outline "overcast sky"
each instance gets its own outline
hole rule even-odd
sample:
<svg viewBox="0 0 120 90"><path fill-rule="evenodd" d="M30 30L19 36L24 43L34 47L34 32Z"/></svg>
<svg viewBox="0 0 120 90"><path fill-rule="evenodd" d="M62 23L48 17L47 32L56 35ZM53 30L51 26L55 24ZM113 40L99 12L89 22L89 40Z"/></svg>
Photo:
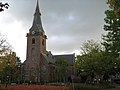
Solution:
<svg viewBox="0 0 120 90"><path fill-rule="evenodd" d="M101 41L101 36L104 32L103 28L105 15L104 13L107 8L106 1L107 0L39 0L39 4L40 8L43 27L46 34L48 38L47 41L47 49L48 51L52 51L53 54L59 54L74 53L79 54L80 48L84 41L93 39L97 41ZM1 0L4 4L4 2L8 2L10 4L10 8L9 9L4 11L5 12L0 12L0 30L1 34L5 36L10 44L11 44L13 49L21 59L23 62L26 58L26 46L27 42L26 33L28 33L32 25L34 12L35 12L36 4L37 0Z"/></svg>

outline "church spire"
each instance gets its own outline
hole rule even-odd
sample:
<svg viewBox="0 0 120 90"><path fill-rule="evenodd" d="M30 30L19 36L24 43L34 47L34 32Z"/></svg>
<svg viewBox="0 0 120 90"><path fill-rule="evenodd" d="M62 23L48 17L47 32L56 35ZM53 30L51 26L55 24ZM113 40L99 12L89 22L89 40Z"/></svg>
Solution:
<svg viewBox="0 0 120 90"><path fill-rule="evenodd" d="M44 31L42 25L41 18L41 14L39 8L39 4L38 0L37 1L37 3L34 15L33 23L31 28L30 29L29 33L35 32L33 33L36 34L40 34L40 33L44 34Z"/></svg>
<svg viewBox="0 0 120 90"><path fill-rule="evenodd" d="M39 8L39 5L38 0L37 0L36 11L35 9L35 14L37 14L41 15Z"/></svg>

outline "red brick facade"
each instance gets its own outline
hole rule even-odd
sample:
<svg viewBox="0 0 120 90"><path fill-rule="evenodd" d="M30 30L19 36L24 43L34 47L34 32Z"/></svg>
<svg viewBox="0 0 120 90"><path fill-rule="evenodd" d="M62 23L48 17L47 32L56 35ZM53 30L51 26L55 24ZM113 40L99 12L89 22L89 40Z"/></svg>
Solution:
<svg viewBox="0 0 120 90"><path fill-rule="evenodd" d="M67 72L65 77L66 77L67 80L67 77L72 75L74 70L73 71L74 63L74 54L61 56L60 55L56 56L53 56L50 51L49 53L46 49L46 42L47 36L46 36L42 26L41 19L41 14L39 10L38 0L37 3L36 10L34 16L33 24L29 31L29 33L27 33L27 46L26 61L23 63L24 67L24 79L25 81L40 82L57 82L59 80L59 76L61 76L57 73L57 69L56 62L57 58L55 57L64 57L67 63L68 63L68 67L66 72Z"/></svg>

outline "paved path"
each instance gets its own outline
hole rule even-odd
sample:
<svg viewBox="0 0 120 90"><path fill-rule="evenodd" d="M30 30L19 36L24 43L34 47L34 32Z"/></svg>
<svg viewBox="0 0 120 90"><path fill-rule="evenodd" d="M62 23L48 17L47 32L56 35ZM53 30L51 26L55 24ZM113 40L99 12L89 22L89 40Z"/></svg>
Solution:
<svg viewBox="0 0 120 90"><path fill-rule="evenodd" d="M105 89L108 90L120 90L120 86L116 86L116 88L110 89Z"/></svg>

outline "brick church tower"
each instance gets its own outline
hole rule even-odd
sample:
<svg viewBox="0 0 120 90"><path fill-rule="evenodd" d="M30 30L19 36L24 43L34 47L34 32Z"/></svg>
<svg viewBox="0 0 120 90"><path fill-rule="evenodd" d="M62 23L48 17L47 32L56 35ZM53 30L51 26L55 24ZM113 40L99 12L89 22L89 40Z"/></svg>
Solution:
<svg viewBox="0 0 120 90"><path fill-rule="evenodd" d="M47 36L46 36L42 26L41 18L41 14L39 10L39 5L37 0L37 4L34 16L34 18L32 26L29 31L29 33L27 33L27 55L26 60L34 60L32 61L40 59L40 53L45 53L46 51L46 42Z"/></svg>
<svg viewBox="0 0 120 90"><path fill-rule="evenodd" d="M41 18L41 14L39 8L38 0L37 1L36 10L35 10L33 22L32 26L29 30L29 33L27 33L27 46L26 61L24 62L25 76L25 80L31 81L34 82L40 82L41 77L42 79L41 72L41 67L42 69L41 65L42 63L42 65L48 62L45 62L45 59L43 62L44 57L43 59L42 54L44 54L46 51L46 42L47 36L46 36L42 26ZM45 67L44 65L44 70L47 66Z"/></svg>
<svg viewBox="0 0 120 90"><path fill-rule="evenodd" d="M29 30L29 34L28 32L26 36L27 38L27 48L26 59L23 64L22 73L21 72L22 76L22 80L28 81L41 83L42 82L46 83L47 82L56 82L61 80L57 77L61 77L60 76L58 72L57 73L58 69L56 65L56 62L59 58L64 59L67 63L68 64L67 68L67 72L65 76L67 78L69 76L73 75L74 64L75 58L74 59L74 54L64 55L52 55L51 51L47 51L46 48L46 42L47 36L45 34L44 30L42 26L41 18L41 14L39 8L38 0L37 1L37 3L34 15L33 23L30 29ZM63 77L62 80L64 80Z"/></svg>

